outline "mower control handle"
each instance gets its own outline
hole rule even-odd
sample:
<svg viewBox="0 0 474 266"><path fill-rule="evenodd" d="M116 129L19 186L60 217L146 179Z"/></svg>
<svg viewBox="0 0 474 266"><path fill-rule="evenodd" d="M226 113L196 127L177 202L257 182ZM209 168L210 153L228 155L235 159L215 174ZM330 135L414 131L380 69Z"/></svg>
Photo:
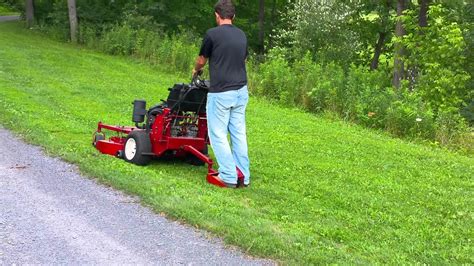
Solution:
<svg viewBox="0 0 474 266"><path fill-rule="evenodd" d="M203 71L202 69L198 71L192 76L191 84L196 86L199 87L200 87L200 85L204 84L204 80L201 77L202 73L203 75Z"/></svg>

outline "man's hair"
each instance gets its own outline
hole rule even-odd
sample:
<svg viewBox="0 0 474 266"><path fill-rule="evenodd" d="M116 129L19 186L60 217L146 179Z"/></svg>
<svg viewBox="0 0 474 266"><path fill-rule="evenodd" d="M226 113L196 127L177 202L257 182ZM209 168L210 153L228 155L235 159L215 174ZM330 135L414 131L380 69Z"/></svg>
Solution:
<svg viewBox="0 0 474 266"><path fill-rule="evenodd" d="M216 4L214 8L216 13L223 19L233 19L235 15L235 8L231 0L219 0Z"/></svg>

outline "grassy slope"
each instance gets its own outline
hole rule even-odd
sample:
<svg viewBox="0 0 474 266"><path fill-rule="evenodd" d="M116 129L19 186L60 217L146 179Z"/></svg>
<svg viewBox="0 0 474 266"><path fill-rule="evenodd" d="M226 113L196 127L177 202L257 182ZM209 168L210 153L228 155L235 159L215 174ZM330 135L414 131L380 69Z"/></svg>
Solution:
<svg viewBox="0 0 474 266"><path fill-rule="evenodd" d="M205 169L177 162L155 162L147 167L138 167L112 157L101 155L91 147L90 138L98 120L114 124L130 124L132 99L143 98L151 103L165 97L169 85L187 80L127 59L113 57L67 45L54 42L22 29L16 23L2 23L0 30L0 123L22 135L25 139L42 146L50 153L77 164L83 172L117 188L139 196L156 210L221 235L227 243L235 244L252 254L270 257L290 263L352 262L359 263L446 262L473 263L473 193L474 159L393 139L375 132L315 117L297 110L281 108L253 98L248 109L248 129L250 154L252 162L252 188L243 190L228 190L215 188L205 183Z"/></svg>

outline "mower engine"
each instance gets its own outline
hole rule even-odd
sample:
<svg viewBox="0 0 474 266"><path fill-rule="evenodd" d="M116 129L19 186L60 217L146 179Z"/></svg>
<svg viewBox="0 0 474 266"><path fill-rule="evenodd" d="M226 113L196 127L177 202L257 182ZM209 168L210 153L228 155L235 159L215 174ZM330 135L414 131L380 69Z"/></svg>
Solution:
<svg viewBox="0 0 474 266"><path fill-rule="evenodd" d="M196 165L208 165L207 182L222 187L226 185L217 177L218 173L212 168L213 162L208 156L208 147L209 141L207 129L206 104L209 82L202 80L199 76L195 76L190 84L177 84L169 89L169 95L167 99L147 110L145 100L134 100L132 120L136 125L131 127L108 125L99 122L98 127L93 136L93 145L102 153L122 158L126 161L139 165L146 165L155 157L172 157L185 159ZM237 167L238 185L243 185L243 174ZM104 130L115 132L114 136L107 138Z"/></svg>

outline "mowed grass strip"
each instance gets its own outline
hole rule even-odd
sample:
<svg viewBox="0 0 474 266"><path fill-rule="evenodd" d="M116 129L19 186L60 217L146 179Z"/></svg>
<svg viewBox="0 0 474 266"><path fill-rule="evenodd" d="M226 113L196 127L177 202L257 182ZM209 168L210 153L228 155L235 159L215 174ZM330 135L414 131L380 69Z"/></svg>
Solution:
<svg viewBox="0 0 474 266"><path fill-rule="evenodd" d="M316 117L298 110L275 106L265 101L252 98L248 108L248 135L252 172L251 188L241 190L220 189L205 183L206 169L172 161L157 161L146 167L138 167L112 157L99 154L91 145L91 136L99 121L114 124L131 125L132 100L140 98L154 104L167 97L167 88L176 83L187 81L185 77L166 73L163 69L152 68L131 59L108 56L75 46L55 42L22 28L18 23L0 23L0 123L21 135L30 142L43 146L47 152L78 165L82 172L116 188L138 196L155 210L221 236L228 243L237 245L250 254L273 258L284 263L297 264L341 263L429 263L473 263L473 196L474 159L445 151L409 143L369 130Z"/></svg>

